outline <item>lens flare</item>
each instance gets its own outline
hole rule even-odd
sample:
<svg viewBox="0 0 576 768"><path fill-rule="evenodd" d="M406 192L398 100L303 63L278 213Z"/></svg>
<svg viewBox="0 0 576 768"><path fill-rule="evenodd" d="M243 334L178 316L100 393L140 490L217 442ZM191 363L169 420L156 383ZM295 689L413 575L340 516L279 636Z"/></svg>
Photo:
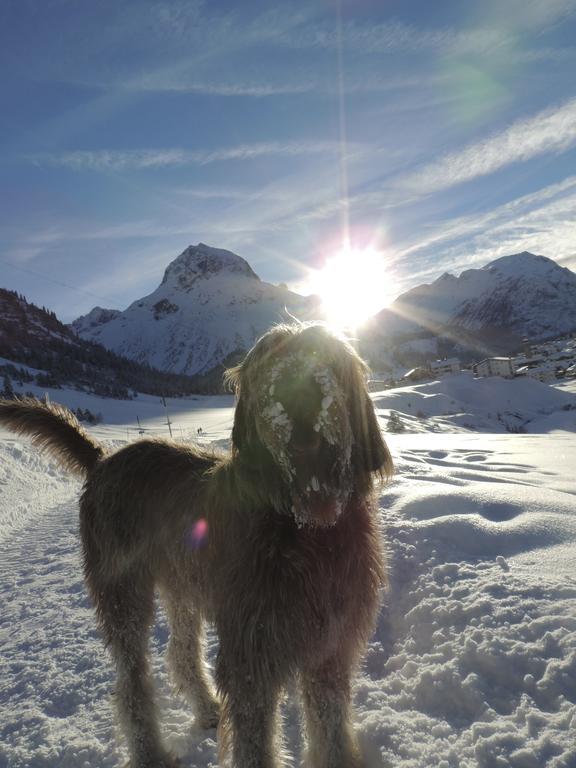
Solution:
<svg viewBox="0 0 576 768"><path fill-rule="evenodd" d="M366 320L384 307L395 295L394 287L385 253L372 247L358 248L347 245L327 259L323 269L313 271L308 280L309 291L321 297L323 315L330 325L339 330L353 331L362 325Z"/></svg>
<svg viewBox="0 0 576 768"><path fill-rule="evenodd" d="M189 538L189 542L192 549L198 549L206 543L208 536L208 522L203 518L199 518L193 525L190 531Z"/></svg>

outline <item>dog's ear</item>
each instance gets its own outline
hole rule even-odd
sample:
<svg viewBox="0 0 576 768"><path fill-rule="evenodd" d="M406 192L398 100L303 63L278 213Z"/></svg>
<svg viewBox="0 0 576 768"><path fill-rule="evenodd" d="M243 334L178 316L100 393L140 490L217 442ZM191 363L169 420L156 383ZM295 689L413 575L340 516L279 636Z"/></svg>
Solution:
<svg viewBox="0 0 576 768"><path fill-rule="evenodd" d="M356 471L380 474L384 478L390 478L393 472L393 461L389 450L382 436L372 401L364 386L355 391L352 399L351 410L351 416L353 436L352 457L353 466Z"/></svg>
<svg viewBox="0 0 576 768"><path fill-rule="evenodd" d="M232 433L232 448L233 452L255 468L263 469L270 466L273 459L258 434L253 408L240 389L235 411Z"/></svg>
<svg viewBox="0 0 576 768"><path fill-rule="evenodd" d="M257 421L253 405L248 391L249 381L243 373L243 365L241 364L226 371L224 379L226 386L236 392L237 397L231 439L233 453L246 462L257 468L269 467L272 458L259 436L257 428Z"/></svg>
<svg viewBox="0 0 576 768"><path fill-rule="evenodd" d="M245 402L245 398L239 395L236 405L232 433L232 446L235 451L241 451L249 442L249 437L248 408Z"/></svg>
<svg viewBox="0 0 576 768"><path fill-rule="evenodd" d="M240 451L245 447L248 442L248 431L249 427L248 414L248 406L246 402L246 396L241 392L240 383L242 364L230 368L225 371L223 379L225 389L233 391L236 395L236 403L232 433L231 438L233 451Z"/></svg>

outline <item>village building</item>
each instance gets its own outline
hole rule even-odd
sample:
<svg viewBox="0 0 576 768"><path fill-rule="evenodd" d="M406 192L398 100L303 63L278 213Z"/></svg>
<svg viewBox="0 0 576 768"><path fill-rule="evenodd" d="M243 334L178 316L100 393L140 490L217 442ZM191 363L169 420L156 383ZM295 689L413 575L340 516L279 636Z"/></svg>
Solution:
<svg viewBox="0 0 576 768"><path fill-rule="evenodd" d="M523 366L516 371L516 376L526 376L548 384L559 377L559 371L555 365L551 363L546 362L536 366Z"/></svg>
<svg viewBox="0 0 576 768"><path fill-rule="evenodd" d="M405 373L402 379L402 383L419 383L425 381L429 381L431 378L430 368L426 367L419 366L412 369Z"/></svg>
<svg viewBox="0 0 576 768"><path fill-rule="evenodd" d="M461 369L461 364L459 358L450 358L448 359L432 361L428 362L428 368L433 376L441 376L459 373Z"/></svg>
<svg viewBox="0 0 576 768"><path fill-rule="evenodd" d="M506 378L513 378L515 374L515 370L514 361L509 357L491 357L481 361L474 366L474 373L479 377L483 377L498 376Z"/></svg>

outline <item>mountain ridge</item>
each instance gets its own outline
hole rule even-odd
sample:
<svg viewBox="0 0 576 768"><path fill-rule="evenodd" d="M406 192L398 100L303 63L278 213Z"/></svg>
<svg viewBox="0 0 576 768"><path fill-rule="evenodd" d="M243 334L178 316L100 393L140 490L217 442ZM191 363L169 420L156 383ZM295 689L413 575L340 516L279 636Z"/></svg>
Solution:
<svg viewBox="0 0 576 768"><path fill-rule="evenodd" d="M218 391L224 367L238 362L258 337L276 323L296 316L303 320L320 319L319 300L315 297L305 297L261 280L246 260L232 252L202 244L188 247L165 268L161 282L152 293L131 303L125 311L96 307L66 328L49 312L39 324L58 324L51 331L61 345L73 346L76 339L100 344L118 355L151 369L192 373L200 391ZM500 257L479 268L463 270L459 275L445 273L431 283L417 286L399 296L389 308L378 313L358 335L360 352L375 366L392 361L409 366L437 356L456 354L469 361L481 355L517 353L525 336L536 341L576 331L576 274L548 258L526 252Z"/></svg>
<svg viewBox="0 0 576 768"><path fill-rule="evenodd" d="M457 276L446 272L431 283L417 286L399 296L390 306L375 317L372 326L395 335L412 334L420 330L437 333L459 328L471 332L479 332L499 327L520 337L529 336L535 339L571 332L576 329L576 274L551 259L525 251L496 259L477 269L466 269Z"/></svg>

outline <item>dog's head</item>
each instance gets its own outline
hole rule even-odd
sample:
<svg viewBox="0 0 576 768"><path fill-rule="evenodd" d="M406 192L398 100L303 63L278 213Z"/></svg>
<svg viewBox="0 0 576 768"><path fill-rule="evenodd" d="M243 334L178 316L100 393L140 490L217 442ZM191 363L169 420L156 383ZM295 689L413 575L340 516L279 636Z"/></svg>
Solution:
<svg viewBox="0 0 576 768"><path fill-rule="evenodd" d="M383 477L391 474L392 463L389 451L382 438L365 382L367 368L353 348L322 325L293 324L277 326L263 336L252 349L241 364L227 373L227 379L234 387L238 397L232 436L233 450L237 457L261 471L262 483L283 484L283 494L289 495L289 507L299 524L329 525L334 523L354 491L365 493L371 486L373 473Z"/></svg>

